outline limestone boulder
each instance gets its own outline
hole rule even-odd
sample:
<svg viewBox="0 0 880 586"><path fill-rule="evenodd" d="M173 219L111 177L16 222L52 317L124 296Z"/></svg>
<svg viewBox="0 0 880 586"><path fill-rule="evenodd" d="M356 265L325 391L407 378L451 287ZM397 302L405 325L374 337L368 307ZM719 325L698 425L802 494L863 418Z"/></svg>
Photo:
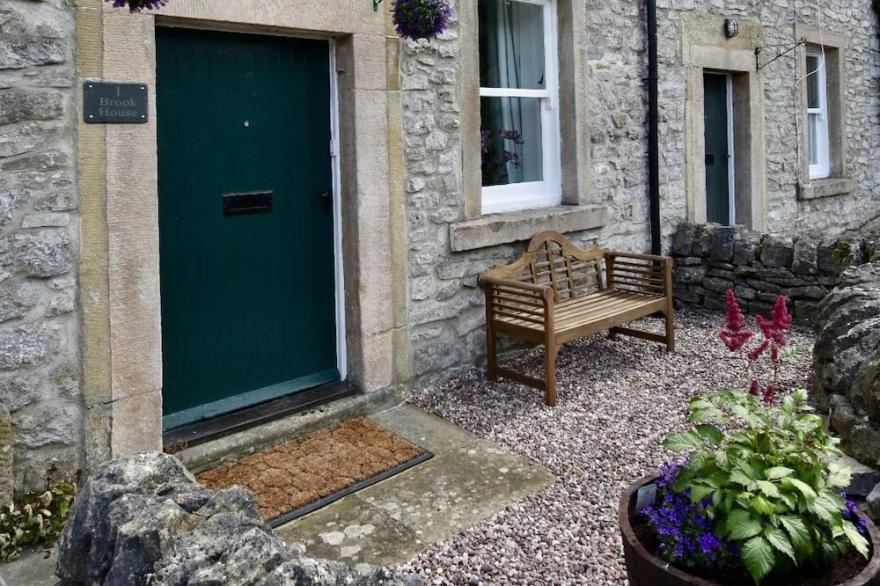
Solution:
<svg viewBox="0 0 880 586"><path fill-rule="evenodd" d="M857 458L869 465L876 466L880 460L880 263L869 263L846 270L842 276L842 283L820 302L816 317L816 340L814 348L814 397L821 408L831 410L831 424Z"/></svg>
<svg viewBox="0 0 880 586"><path fill-rule="evenodd" d="M422 583L418 578L397 576L387 570L362 566L355 568L340 564L305 558L299 548L287 546L261 519L251 493L239 487L213 492L200 485L175 457L152 452L110 461L97 469L85 483L78 495L57 545L58 555L56 574L66 584L115 586L148 584L162 586L193 584L256 585L388 585L413 586Z"/></svg>

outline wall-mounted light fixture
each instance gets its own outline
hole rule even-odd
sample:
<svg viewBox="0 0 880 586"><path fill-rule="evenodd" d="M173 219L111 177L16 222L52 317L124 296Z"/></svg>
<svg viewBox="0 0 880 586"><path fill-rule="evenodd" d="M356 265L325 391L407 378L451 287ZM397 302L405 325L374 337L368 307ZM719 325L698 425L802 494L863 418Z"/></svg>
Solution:
<svg viewBox="0 0 880 586"><path fill-rule="evenodd" d="M725 35L727 39L732 39L738 36L740 31L739 26L736 20L728 18L729 19L725 19L724 26Z"/></svg>

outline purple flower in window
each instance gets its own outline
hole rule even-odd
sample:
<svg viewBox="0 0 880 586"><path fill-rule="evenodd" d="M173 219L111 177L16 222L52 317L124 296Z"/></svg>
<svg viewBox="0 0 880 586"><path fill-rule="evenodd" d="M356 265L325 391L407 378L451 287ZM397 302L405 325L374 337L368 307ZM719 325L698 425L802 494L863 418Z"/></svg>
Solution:
<svg viewBox="0 0 880 586"><path fill-rule="evenodd" d="M123 7L128 6L131 12L139 12L143 9L157 9L167 4L168 0L105 0L108 1L112 1L114 7Z"/></svg>

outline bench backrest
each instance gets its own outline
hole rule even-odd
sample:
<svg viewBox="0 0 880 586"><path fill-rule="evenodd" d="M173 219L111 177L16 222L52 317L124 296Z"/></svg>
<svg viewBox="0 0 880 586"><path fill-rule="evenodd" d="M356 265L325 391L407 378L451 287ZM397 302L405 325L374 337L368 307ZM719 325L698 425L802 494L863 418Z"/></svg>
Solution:
<svg viewBox="0 0 880 586"><path fill-rule="evenodd" d="M603 276L605 249L598 247L585 250L575 245L563 235L555 231L545 231L532 238L522 259L523 265L519 280L536 284L549 284L553 286L557 302L582 296L596 291L605 287Z"/></svg>

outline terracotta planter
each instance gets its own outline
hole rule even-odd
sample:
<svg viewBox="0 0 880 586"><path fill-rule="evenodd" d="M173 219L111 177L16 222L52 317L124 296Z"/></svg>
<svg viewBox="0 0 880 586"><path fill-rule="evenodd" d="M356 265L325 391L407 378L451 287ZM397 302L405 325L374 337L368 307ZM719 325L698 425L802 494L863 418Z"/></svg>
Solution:
<svg viewBox="0 0 880 586"><path fill-rule="evenodd" d="M630 586L722 586L718 583L693 576L671 566L648 551L638 539L631 524L631 514L635 504L635 496L639 488L655 481L657 477L649 476L634 483L626 490L619 501L618 512L619 523L623 544L628 578ZM880 551L878 530L869 519L867 526L872 553L867 565L857 576L837 586L857 586L880 585Z"/></svg>

